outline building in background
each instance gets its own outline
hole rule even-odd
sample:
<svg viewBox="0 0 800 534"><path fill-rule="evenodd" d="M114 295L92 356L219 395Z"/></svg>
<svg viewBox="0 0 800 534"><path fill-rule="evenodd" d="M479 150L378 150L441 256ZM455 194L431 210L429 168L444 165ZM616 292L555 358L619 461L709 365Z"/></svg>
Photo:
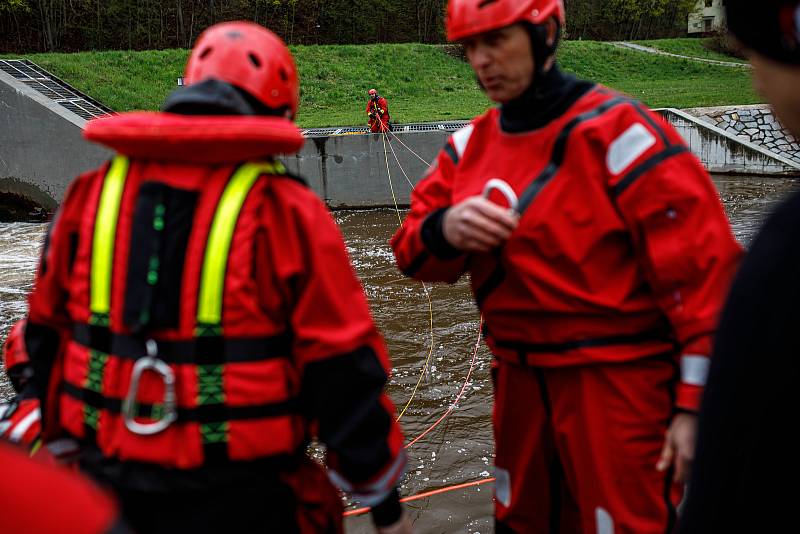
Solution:
<svg viewBox="0 0 800 534"><path fill-rule="evenodd" d="M688 35L706 34L717 31L725 26L725 4L724 0L698 0L695 9L688 17Z"/></svg>

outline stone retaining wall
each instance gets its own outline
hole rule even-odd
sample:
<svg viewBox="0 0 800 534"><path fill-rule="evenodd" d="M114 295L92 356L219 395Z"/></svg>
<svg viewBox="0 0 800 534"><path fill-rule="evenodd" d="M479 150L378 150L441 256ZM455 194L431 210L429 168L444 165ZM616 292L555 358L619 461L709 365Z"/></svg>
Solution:
<svg viewBox="0 0 800 534"><path fill-rule="evenodd" d="M736 136L682 110L668 108L657 110L681 135L694 155L698 158L710 173L721 173L771 175L800 175L800 164L772 152L763 147Z"/></svg>
<svg viewBox="0 0 800 534"><path fill-rule="evenodd" d="M740 106L686 109L684 111L744 140L760 146L778 155L800 164L800 144L796 138L776 119L770 107L765 105L755 105L753 106Z"/></svg>

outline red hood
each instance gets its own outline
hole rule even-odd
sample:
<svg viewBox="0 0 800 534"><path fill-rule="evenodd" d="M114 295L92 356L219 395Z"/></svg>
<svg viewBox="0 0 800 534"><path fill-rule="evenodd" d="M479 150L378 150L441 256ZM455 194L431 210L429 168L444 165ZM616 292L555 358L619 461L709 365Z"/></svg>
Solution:
<svg viewBox="0 0 800 534"><path fill-rule="evenodd" d="M195 163L232 163L260 158L271 155L296 153L303 145L304 139L300 131L294 123L284 118L256 116L194 116L154 112L131 112L92 120L86 125L83 134L87 140L107 146L124 155L140 158Z"/></svg>

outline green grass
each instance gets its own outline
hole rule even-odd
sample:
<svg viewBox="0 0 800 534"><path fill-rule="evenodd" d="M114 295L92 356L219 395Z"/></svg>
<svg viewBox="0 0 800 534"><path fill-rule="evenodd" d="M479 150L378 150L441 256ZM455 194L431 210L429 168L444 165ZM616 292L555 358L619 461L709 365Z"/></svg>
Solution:
<svg viewBox="0 0 800 534"><path fill-rule="evenodd" d="M304 127L364 124L365 120L366 91L375 86L389 101L394 122L408 122L471 118L492 105L477 87L468 64L444 53L440 47L416 44L379 45L305 46L291 47L301 72L302 96L298 122ZM751 88L750 71L646 54L591 41L566 41L561 48L559 60L565 69L582 77L600 82L638 98L653 107L686 107L757 103L761 101ZM185 49L141 52L117 51L68 54L33 54L24 56L116 110L156 109L173 88L187 56Z"/></svg>
<svg viewBox="0 0 800 534"><path fill-rule="evenodd" d="M655 55L619 48L609 44L585 41L567 41L560 53L560 62L568 70L586 78L598 81L634 97L653 107L671 107L680 108L727 105L739 105L760 103L764 100L753 90L750 69L718 66L694 61Z"/></svg>
<svg viewBox="0 0 800 534"><path fill-rule="evenodd" d="M672 39L650 40L634 41L634 43L658 49L667 52L692 57L722 61L741 63L747 62L740 58L716 52L707 48L703 45L711 39L698 38L688 39L684 38L682 39Z"/></svg>

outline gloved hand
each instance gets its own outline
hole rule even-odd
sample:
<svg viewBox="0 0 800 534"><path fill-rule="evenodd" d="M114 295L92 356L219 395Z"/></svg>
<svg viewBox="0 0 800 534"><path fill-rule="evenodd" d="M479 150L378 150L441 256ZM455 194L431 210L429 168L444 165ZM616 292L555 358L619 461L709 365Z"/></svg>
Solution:
<svg viewBox="0 0 800 534"><path fill-rule="evenodd" d="M370 112L369 115L370 118L372 119L376 118L376 113L374 112Z"/></svg>

